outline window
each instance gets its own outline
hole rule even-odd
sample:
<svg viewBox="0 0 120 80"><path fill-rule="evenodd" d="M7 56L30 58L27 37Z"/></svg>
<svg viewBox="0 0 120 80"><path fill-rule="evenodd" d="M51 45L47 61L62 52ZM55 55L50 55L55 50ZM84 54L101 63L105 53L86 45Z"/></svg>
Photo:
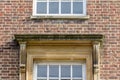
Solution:
<svg viewBox="0 0 120 80"><path fill-rule="evenodd" d="M77 34L79 35L74 34L76 35L65 34L63 35L57 34L59 35L48 35L44 34L36 35L17 35L19 34L15 35L15 38L18 42L20 46L20 59L19 57L20 62L19 66L20 66L19 72L20 78L19 80L94 80L99 80L99 69L101 46L104 36L102 35L95 35L91 34L87 35L88 34L83 35Z"/></svg>
<svg viewBox="0 0 120 80"><path fill-rule="evenodd" d="M44 15L53 16L53 15L56 16L72 16L70 15L77 16L85 16L86 14L86 0L32 0L34 1L33 8L33 16L46 16Z"/></svg>
<svg viewBox="0 0 120 80"><path fill-rule="evenodd" d="M65 62L64 63L62 62L63 63L57 62L59 63L35 63L34 66L34 72L33 70L34 74L33 72L34 75L33 80L86 80L86 68L85 63L78 63L80 62L76 63L70 62L71 63Z"/></svg>

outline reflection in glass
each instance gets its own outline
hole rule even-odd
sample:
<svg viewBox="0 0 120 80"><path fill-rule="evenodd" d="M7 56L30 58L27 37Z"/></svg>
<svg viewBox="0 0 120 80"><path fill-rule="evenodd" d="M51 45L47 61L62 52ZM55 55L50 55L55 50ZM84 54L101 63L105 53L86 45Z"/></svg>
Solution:
<svg viewBox="0 0 120 80"><path fill-rule="evenodd" d="M45 2L37 2L37 13L40 14L46 14L47 12L47 3Z"/></svg>
<svg viewBox="0 0 120 80"><path fill-rule="evenodd" d="M45 65L38 65L37 68L37 77L47 77L47 66Z"/></svg>
<svg viewBox="0 0 120 80"><path fill-rule="evenodd" d="M72 80L70 79L60 79L63 80Z"/></svg>
<svg viewBox="0 0 120 80"><path fill-rule="evenodd" d="M83 2L73 2L73 14L82 14L83 12Z"/></svg>
<svg viewBox="0 0 120 80"><path fill-rule="evenodd" d="M49 77L59 77L59 66L57 65L50 65L49 68Z"/></svg>
<svg viewBox="0 0 120 80"><path fill-rule="evenodd" d="M60 79L63 80L72 80L70 79Z"/></svg>
<svg viewBox="0 0 120 80"><path fill-rule="evenodd" d="M61 2L61 13L64 14L70 14L71 12L71 2Z"/></svg>
<svg viewBox="0 0 120 80"><path fill-rule="evenodd" d="M59 12L59 2L50 2L49 5L49 13L52 14L58 14Z"/></svg>
<svg viewBox="0 0 120 80"><path fill-rule="evenodd" d="M71 79L74 80L84 80L82 79Z"/></svg>
<svg viewBox="0 0 120 80"><path fill-rule="evenodd" d="M73 78L76 77L82 77L82 65L74 65L72 66L73 70Z"/></svg>
<svg viewBox="0 0 120 80"><path fill-rule="evenodd" d="M60 80L58 79L48 79L51 80Z"/></svg>
<svg viewBox="0 0 120 80"><path fill-rule="evenodd" d="M71 72L70 71L70 65L61 65L61 77L70 77Z"/></svg>

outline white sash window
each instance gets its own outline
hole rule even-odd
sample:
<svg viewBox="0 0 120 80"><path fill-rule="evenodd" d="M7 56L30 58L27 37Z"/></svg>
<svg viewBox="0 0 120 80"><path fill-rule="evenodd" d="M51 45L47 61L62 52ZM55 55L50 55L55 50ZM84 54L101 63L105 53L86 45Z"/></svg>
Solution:
<svg viewBox="0 0 120 80"><path fill-rule="evenodd" d="M72 16L70 15L75 16L85 16L86 14L86 0L33 0L33 16L43 16L41 15L46 16L44 15L53 16Z"/></svg>
<svg viewBox="0 0 120 80"><path fill-rule="evenodd" d="M73 62L69 63L67 63L63 62L65 63L61 63L57 62L59 63L38 63L34 64L34 75L33 80L86 80L86 67L85 63L71 63Z"/></svg>

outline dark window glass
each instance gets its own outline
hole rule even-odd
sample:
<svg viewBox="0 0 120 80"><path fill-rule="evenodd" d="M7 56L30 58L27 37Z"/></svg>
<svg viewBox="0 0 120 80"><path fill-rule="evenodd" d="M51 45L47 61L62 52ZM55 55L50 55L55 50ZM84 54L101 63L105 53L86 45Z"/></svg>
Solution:
<svg viewBox="0 0 120 80"><path fill-rule="evenodd" d="M38 65L37 68L37 77L47 77L47 66L45 65Z"/></svg>
<svg viewBox="0 0 120 80"><path fill-rule="evenodd" d="M59 66L57 65L50 65L49 68L49 77L59 77Z"/></svg>
<svg viewBox="0 0 120 80"><path fill-rule="evenodd" d="M73 14L83 14L83 2L73 2Z"/></svg>
<svg viewBox="0 0 120 80"><path fill-rule="evenodd" d="M37 14L46 14L47 12L47 2L37 2Z"/></svg>
<svg viewBox="0 0 120 80"><path fill-rule="evenodd" d="M61 2L61 13L64 14L70 14L71 12L71 2Z"/></svg>
<svg viewBox="0 0 120 80"><path fill-rule="evenodd" d="M82 65L73 65L72 67L73 71L72 69L73 73L73 78L76 77L82 77Z"/></svg>
<svg viewBox="0 0 120 80"><path fill-rule="evenodd" d="M61 65L61 77L70 77L71 71L70 70L70 66L68 65Z"/></svg>
<svg viewBox="0 0 120 80"><path fill-rule="evenodd" d="M58 14L59 12L59 3L57 2L50 2L49 5L49 13L52 14Z"/></svg>

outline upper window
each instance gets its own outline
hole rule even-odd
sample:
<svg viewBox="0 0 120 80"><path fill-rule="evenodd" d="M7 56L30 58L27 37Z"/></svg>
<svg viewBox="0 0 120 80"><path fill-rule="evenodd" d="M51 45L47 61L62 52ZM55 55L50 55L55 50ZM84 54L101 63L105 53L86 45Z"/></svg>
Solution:
<svg viewBox="0 0 120 80"><path fill-rule="evenodd" d="M60 16L60 15L64 16L68 15L67 16L71 15L70 16L72 15L75 16L81 15L79 16L85 16L86 14L86 0L32 0L34 1L33 8L33 15L36 16L40 16L44 15L42 16L46 15L51 16L49 15L53 16L52 15Z"/></svg>

